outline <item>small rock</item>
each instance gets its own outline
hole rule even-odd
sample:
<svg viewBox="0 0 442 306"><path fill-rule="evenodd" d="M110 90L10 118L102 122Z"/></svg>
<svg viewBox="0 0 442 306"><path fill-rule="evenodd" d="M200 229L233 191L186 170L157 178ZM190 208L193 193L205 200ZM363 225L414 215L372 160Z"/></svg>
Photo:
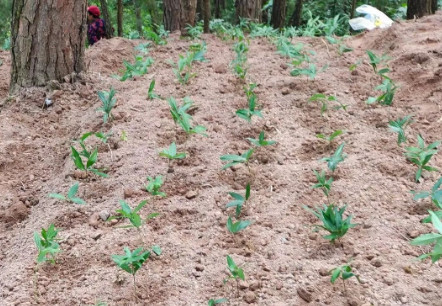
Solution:
<svg viewBox="0 0 442 306"><path fill-rule="evenodd" d="M328 276L330 275L329 270L323 267L324 268L320 268L319 273L321 276Z"/></svg>
<svg viewBox="0 0 442 306"><path fill-rule="evenodd" d="M360 301L356 298L351 298L347 301L349 306L356 306L360 305Z"/></svg>
<svg viewBox="0 0 442 306"><path fill-rule="evenodd" d="M301 287L298 287L297 290L297 294L305 301L309 303L311 302L313 298L311 293L309 292L305 289Z"/></svg>
<svg viewBox="0 0 442 306"><path fill-rule="evenodd" d="M285 70L289 67L286 63L282 63L280 66L280 69L281 67L284 71Z"/></svg>
<svg viewBox="0 0 442 306"><path fill-rule="evenodd" d="M408 234L411 238L415 238L419 236L420 235L419 231L415 230L411 230L413 231L409 231Z"/></svg>
<svg viewBox="0 0 442 306"><path fill-rule="evenodd" d="M91 236L92 239L94 240L98 240L100 237L101 239L102 233L93 233Z"/></svg>
<svg viewBox="0 0 442 306"><path fill-rule="evenodd" d="M196 265L195 268L195 270L200 272L204 271L205 267L202 265Z"/></svg>
<svg viewBox="0 0 442 306"><path fill-rule="evenodd" d="M388 277L384 277L383 282L389 286L393 285L395 282L393 278Z"/></svg>
<svg viewBox="0 0 442 306"><path fill-rule="evenodd" d="M110 212L107 210L104 210L100 211L99 215L102 221L106 221L110 216Z"/></svg>
<svg viewBox="0 0 442 306"><path fill-rule="evenodd" d="M256 296L254 292L250 291L249 291L245 294L244 299L248 304L255 303L256 299Z"/></svg>
<svg viewBox="0 0 442 306"><path fill-rule="evenodd" d="M136 196L140 194L139 193L138 191L131 188L127 188L125 189L124 190L124 196L125 200L127 198L131 198Z"/></svg>
<svg viewBox="0 0 442 306"><path fill-rule="evenodd" d="M285 88L282 89L281 93L284 95L288 95L290 93L290 89L285 87Z"/></svg>
<svg viewBox="0 0 442 306"><path fill-rule="evenodd" d="M316 233L310 233L309 235L309 239L312 240L316 240L318 236Z"/></svg>
<svg viewBox="0 0 442 306"><path fill-rule="evenodd" d="M218 74L223 74L227 73L227 69L225 65L219 64L221 65L216 65L214 68L214 72Z"/></svg>
<svg viewBox="0 0 442 306"><path fill-rule="evenodd" d="M238 287L242 290L248 289L249 287L249 285L247 284L248 283L242 280L240 280L238 284Z"/></svg>
<svg viewBox="0 0 442 306"><path fill-rule="evenodd" d="M188 191L185 196L187 200L188 198L189 200L194 198L198 196L198 192L194 190L190 190L192 191Z"/></svg>
<svg viewBox="0 0 442 306"><path fill-rule="evenodd" d="M375 267L381 267L382 265L382 261L378 258L373 258L375 259L371 260L371 264Z"/></svg>
<svg viewBox="0 0 442 306"><path fill-rule="evenodd" d="M276 290L281 290L283 287L283 283L281 281L277 281L275 285Z"/></svg>

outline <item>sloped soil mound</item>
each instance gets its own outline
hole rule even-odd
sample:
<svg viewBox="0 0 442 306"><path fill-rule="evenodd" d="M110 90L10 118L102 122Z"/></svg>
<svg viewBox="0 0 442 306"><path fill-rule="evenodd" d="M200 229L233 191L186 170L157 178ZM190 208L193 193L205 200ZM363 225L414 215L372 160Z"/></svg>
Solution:
<svg viewBox="0 0 442 306"><path fill-rule="evenodd" d="M123 60L133 61L135 42L119 38L101 42L87 50L88 74L74 84L61 84L58 90L30 89L3 103L0 110L0 294L4 305L91 305L102 301L112 305L204 305L210 298L227 297L233 305L385 305L440 305L442 274L439 264L417 262L414 258L430 249L410 246L410 239L433 229L419 222L431 207L428 201L413 202L409 190L430 190L439 173L425 173L421 184L414 183L415 166L405 160L402 148L396 145L397 135L388 130L388 121L412 114L415 122L407 129L408 145L415 145L418 132L428 143L442 138L441 66L442 30L438 26L442 14L415 22L402 22L387 30L367 33L345 41L355 51L341 55L321 38L300 38L306 49L315 51L314 61L318 67L329 66L314 79L291 76L287 60L277 55L275 47L265 39L250 40L248 79L257 84L256 93L264 117L249 124L235 115L235 110L247 106L243 86L232 73L230 63L234 56L232 44L210 35L203 35L208 47L207 62L195 63L196 77L186 86L177 83L170 64L192 44L173 35L166 46L152 47L149 55L156 61L145 76L122 82L110 77L121 69ZM334 174L330 201L347 206L356 224L337 244L331 244L311 229L319 221L301 207L319 205L327 201L320 191L310 189L315 182L312 170L326 169L320 158L331 155L343 140L347 157ZM110 178L86 177L76 171L70 156L72 141L89 131L113 132L107 143L92 143L99 148L98 167L105 168ZM196 105L192 112L195 123L206 126L208 137L193 135L188 138L178 132L164 100L147 100L147 90L152 79L156 80L155 92L165 99L173 95L178 101L188 95ZM366 49L390 55L391 78L400 86L391 107L367 106L365 102L380 82L367 61ZM123 253L123 246L134 248L161 245L162 256L152 256L137 273L135 295L131 276L115 267L110 255ZM60 230L60 252L56 265L45 264L35 269L36 250L32 234L52 223ZM145 198L150 201L140 212L144 216L157 211L160 215L146 224L141 230L122 228L127 222L104 222L107 216L115 212L123 198L133 207ZM245 231L233 236L226 230L226 219L234 213L224 207L231 199L227 192L243 193L247 183L251 183L251 197L243 209L242 218L253 222ZM274 147L257 149L248 167L240 165L222 172L221 154L241 154L251 147L246 138L257 138L261 131L277 143ZM117 90L117 102L112 123L103 124L97 92L111 87ZM362 284L353 279L346 281L346 291L341 282L331 285L328 270L350 261ZM333 95L347 107L347 111L330 109L328 115L321 116L319 105L307 101L315 93ZM246 282L222 284L226 274L226 255L230 255L245 270ZM146 176L164 175L166 198L153 198L145 192ZM78 195L88 204L81 206L48 198L49 193L65 193L76 181L80 184ZM188 152L186 160L169 163L157 154L175 140L179 152ZM0 53L0 91L6 95L10 63L7 55ZM329 146L316 138L317 133L328 133L341 128L346 133ZM433 157L430 165L442 169L441 154ZM46 95L53 96L54 106L41 108ZM352 73L348 66L359 61L363 61Z"/></svg>

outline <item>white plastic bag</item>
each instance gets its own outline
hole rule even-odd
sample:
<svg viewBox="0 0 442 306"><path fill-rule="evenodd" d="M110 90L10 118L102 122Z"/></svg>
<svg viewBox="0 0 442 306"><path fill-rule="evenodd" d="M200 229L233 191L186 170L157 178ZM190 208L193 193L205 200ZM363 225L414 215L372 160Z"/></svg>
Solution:
<svg viewBox="0 0 442 306"><path fill-rule="evenodd" d="M365 15L364 17L360 17L349 20L349 23L353 30L364 30L362 29L372 30L378 27L381 28L386 28L390 27L393 23L391 19L382 12L375 8L369 5L362 5L357 8L355 12Z"/></svg>

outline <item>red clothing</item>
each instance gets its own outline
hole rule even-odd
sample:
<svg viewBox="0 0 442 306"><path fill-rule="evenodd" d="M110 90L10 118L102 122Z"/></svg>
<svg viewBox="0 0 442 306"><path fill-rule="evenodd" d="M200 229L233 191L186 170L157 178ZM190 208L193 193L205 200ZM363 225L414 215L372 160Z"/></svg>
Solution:
<svg viewBox="0 0 442 306"><path fill-rule="evenodd" d="M89 45L92 45L99 41L100 39L105 38L106 34L105 28L105 24L104 20L98 18L93 21L93 22L89 24L88 29L88 37Z"/></svg>

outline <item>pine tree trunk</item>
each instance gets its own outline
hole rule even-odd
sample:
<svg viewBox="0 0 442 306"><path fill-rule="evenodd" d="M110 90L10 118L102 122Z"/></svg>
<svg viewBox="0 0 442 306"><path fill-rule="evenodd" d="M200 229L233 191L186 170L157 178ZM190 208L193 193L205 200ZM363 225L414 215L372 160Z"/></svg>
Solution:
<svg viewBox="0 0 442 306"><path fill-rule="evenodd" d="M236 19L238 23L239 19L240 18L245 18L255 22L261 22L262 14L262 1L260 0L237 0L235 1L236 11Z"/></svg>
<svg viewBox="0 0 442 306"><path fill-rule="evenodd" d="M435 14L438 8L438 0L432 0L431 3L431 14Z"/></svg>
<svg viewBox="0 0 442 306"><path fill-rule="evenodd" d="M295 6L295 8L293 14L291 18L291 24L296 27L299 27L301 24L302 18L303 0L297 0Z"/></svg>
<svg viewBox="0 0 442 306"><path fill-rule="evenodd" d="M197 0L196 14L196 18L198 21L203 19L204 4L203 3L204 0Z"/></svg>
<svg viewBox="0 0 442 306"><path fill-rule="evenodd" d="M221 17L221 10L224 9L225 9L225 0L215 0L215 18L220 19Z"/></svg>
<svg viewBox="0 0 442 306"><path fill-rule="evenodd" d="M106 28L106 38L109 39L113 37L113 29L112 24L109 13L107 2L107 0L100 0L100 1L102 16L105 22Z"/></svg>
<svg viewBox="0 0 442 306"><path fill-rule="evenodd" d="M173 32L179 30L180 30L181 8L181 4L180 0L164 0L164 9L163 20L164 26L167 31Z"/></svg>
<svg viewBox="0 0 442 306"><path fill-rule="evenodd" d="M10 90L14 92L21 87L43 86L50 80L57 80L62 81L64 77L73 73L80 73L84 68L84 53L85 47L87 4L87 0L65 1L42 0L38 1L14 0L12 10L12 29L11 33L12 45L11 53L12 57L12 64Z"/></svg>
<svg viewBox="0 0 442 306"><path fill-rule="evenodd" d="M210 23L211 13L210 4L210 0L203 0L204 4L204 11L203 9L204 17L204 33L210 33Z"/></svg>
<svg viewBox="0 0 442 306"><path fill-rule="evenodd" d="M141 15L141 9L140 0L133 0L133 4L135 9L136 25L136 29L140 36L144 35L143 34L143 28L142 30L143 23Z"/></svg>
<svg viewBox="0 0 442 306"><path fill-rule="evenodd" d="M352 0L351 9L350 15L350 19L354 18L355 14L356 4L356 0Z"/></svg>
<svg viewBox="0 0 442 306"><path fill-rule="evenodd" d="M432 0L408 0L407 13L407 19L410 19L419 18L432 13L431 6Z"/></svg>
<svg viewBox="0 0 442 306"><path fill-rule="evenodd" d="M190 26L194 26L195 25L195 21L196 11L197 0L181 0L181 20L180 24L181 28L181 33L182 37L187 35L186 27L190 25Z"/></svg>
<svg viewBox="0 0 442 306"><path fill-rule="evenodd" d="M286 12L286 0L274 0L273 3L272 13L271 20L271 24L274 28L278 28L282 29L283 28L285 24Z"/></svg>
<svg viewBox="0 0 442 306"><path fill-rule="evenodd" d="M121 37L123 36L123 5L122 0L118 0L117 3L117 22L118 32L118 36Z"/></svg>

